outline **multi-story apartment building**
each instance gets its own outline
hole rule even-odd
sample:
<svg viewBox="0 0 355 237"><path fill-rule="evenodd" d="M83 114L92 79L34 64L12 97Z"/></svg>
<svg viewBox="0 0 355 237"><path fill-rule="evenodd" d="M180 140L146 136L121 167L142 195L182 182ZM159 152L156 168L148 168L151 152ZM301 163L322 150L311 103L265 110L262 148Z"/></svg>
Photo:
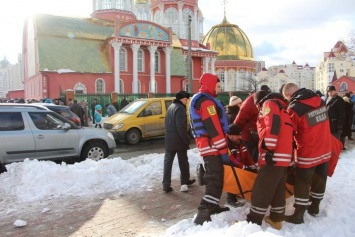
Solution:
<svg viewBox="0 0 355 237"><path fill-rule="evenodd" d="M338 41L331 50L330 52L324 52L321 59L319 64L316 68L316 85L315 85L317 89L324 93L326 91L326 87L339 78L343 76L347 76L354 77L355 75L355 58L354 53L349 51L348 49L342 41Z"/></svg>
<svg viewBox="0 0 355 237"><path fill-rule="evenodd" d="M260 85L264 84L269 86L272 91L278 91L282 84L291 82L303 87L313 90L315 90L315 68L309 66L307 62L305 65L306 66L298 65L294 61L292 64L288 64L275 66L272 66L267 69L263 67L263 70L257 74L258 80Z"/></svg>

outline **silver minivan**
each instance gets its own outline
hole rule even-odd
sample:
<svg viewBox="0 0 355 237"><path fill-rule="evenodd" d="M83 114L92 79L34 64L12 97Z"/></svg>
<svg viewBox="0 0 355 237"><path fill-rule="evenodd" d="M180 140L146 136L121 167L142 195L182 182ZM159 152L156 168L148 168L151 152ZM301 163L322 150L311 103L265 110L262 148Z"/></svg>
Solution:
<svg viewBox="0 0 355 237"><path fill-rule="evenodd" d="M81 127L43 106L27 104L0 104L0 139L1 143L0 156L1 171L5 171L5 165L14 162L20 162L27 158L31 159L60 160L67 158L74 158L74 161L81 161L87 158L97 160L107 157L114 152L116 145L113 135L108 131L104 129L100 129Z"/></svg>

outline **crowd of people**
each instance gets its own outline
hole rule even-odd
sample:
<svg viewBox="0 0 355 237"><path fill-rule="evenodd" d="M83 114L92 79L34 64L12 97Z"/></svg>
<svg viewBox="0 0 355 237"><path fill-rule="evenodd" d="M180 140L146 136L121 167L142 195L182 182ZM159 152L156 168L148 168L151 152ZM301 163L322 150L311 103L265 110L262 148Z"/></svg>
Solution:
<svg viewBox="0 0 355 237"><path fill-rule="evenodd" d="M331 85L327 87L327 95L304 88L299 88L295 83L288 83L283 85L278 92L272 92L268 86L264 85L256 92L251 93L244 101L236 96L231 96L229 103L226 107L217 99L217 95L220 91L220 81L216 75L206 73L201 76L199 92L190 99L189 109L191 130L199 153L203 160L203 172L197 172L204 177L198 177L200 185L205 185L205 191L197 210L197 215L193 223L200 225L211 220L211 215L227 211L229 207L222 207L219 203L223 191L224 179L224 166L229 165L238 169L244 169L251 172L257 173L253 186L251 197L251 207L245 219L249 222L261 225L263 220L277 230L282 228L282 221L297 224L304 224L304 215L306 211L315 218L319 213L319 206L325 194L327 176L331 176L335 169L334 160L338 159L340 151L345 149L345 139L352 141L352 121L354 113L355 96L350 92L343 95L337 92L335 87ZM191 185L196 181L191 179L187 169L189 165L186 152L189 148L188 135L183 129L186 124L186 104L177 93L175 103L179 105L170 105L171 114L166 119L166 151L164 163L163 188L165 192L174 191L170 185L171 167L175 154L178 154L182 185ZM285 215L285 205L286 181L294 186L294 212L289 217ZM230 206L237 207L243 205L235 194L227 193L227 202ZM179 117L175 113L180 106ZM189 95L185 94L184 99L188 99ZM179 127L175 127L179 121Z"/></svg>

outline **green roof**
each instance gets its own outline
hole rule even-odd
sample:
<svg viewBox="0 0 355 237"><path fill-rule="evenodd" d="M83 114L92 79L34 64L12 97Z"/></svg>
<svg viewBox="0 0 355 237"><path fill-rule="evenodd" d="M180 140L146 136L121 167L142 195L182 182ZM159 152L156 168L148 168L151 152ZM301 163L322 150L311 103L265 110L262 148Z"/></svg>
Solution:
<svg viewBox="0 0 355 237"><path fill-rule="evenodd" d="M180 48L173 48L172 52L171 53L171 75L174 76L187 76L187 70L184 59L182 49Z"/></svg>
<svg viewBox="0 0 355 237"><path fill-rule="evenodd" d="M109 55L105 48L106 46L106 40L112 36L114 32L113 23L106 21L91 19L77 18L57 16L47 15L37 15L34 19L34 24L36 25L38 45L38 56L41 70L47 69L51 71L55 71L61 69L70 69L77 72L87 72L92 73L111 72L111 68L109 62Z"/></svg>

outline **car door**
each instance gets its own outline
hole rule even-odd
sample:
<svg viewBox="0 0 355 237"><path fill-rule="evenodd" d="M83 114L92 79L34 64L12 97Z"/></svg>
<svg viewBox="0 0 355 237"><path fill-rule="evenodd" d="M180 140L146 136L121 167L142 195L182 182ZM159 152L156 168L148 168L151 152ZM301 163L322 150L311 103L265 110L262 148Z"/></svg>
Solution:
<svg viewBox="0 0 355 237"><path fill-rule="evenodd" d="M29 112L28 114L32 123L32 129L36 146L36 153L35 155L36 159L50 159L62 157L67 157L76 156L80 155L78 145L79 147L79 140L78 129L74 128L73 127L67 130L63 129L65 121L62 117L54 112L50 111L41 111L37 112Z"/></svg>
<svg viewBox="0 0 355 237"><path fill-rule="evenodd" d="M160 136L165 134L165 113L163 113L162 103L161 100L157 100L159 101L153 101L147 105L143 111L142 110L142 115L144 118L144 123L142 124L143 136L145 137Z"/></svg>
<svg viewBox="0 0 355 237"><path fill-rule="evenodd" d="M23 115L20 111L18 112L0 112L0 131L1 143L0 154L1 162L6 163L17 162L22 161L26 158L34 159L35 153L35 146L34 137L27 121L23 119Z"/></svg>

